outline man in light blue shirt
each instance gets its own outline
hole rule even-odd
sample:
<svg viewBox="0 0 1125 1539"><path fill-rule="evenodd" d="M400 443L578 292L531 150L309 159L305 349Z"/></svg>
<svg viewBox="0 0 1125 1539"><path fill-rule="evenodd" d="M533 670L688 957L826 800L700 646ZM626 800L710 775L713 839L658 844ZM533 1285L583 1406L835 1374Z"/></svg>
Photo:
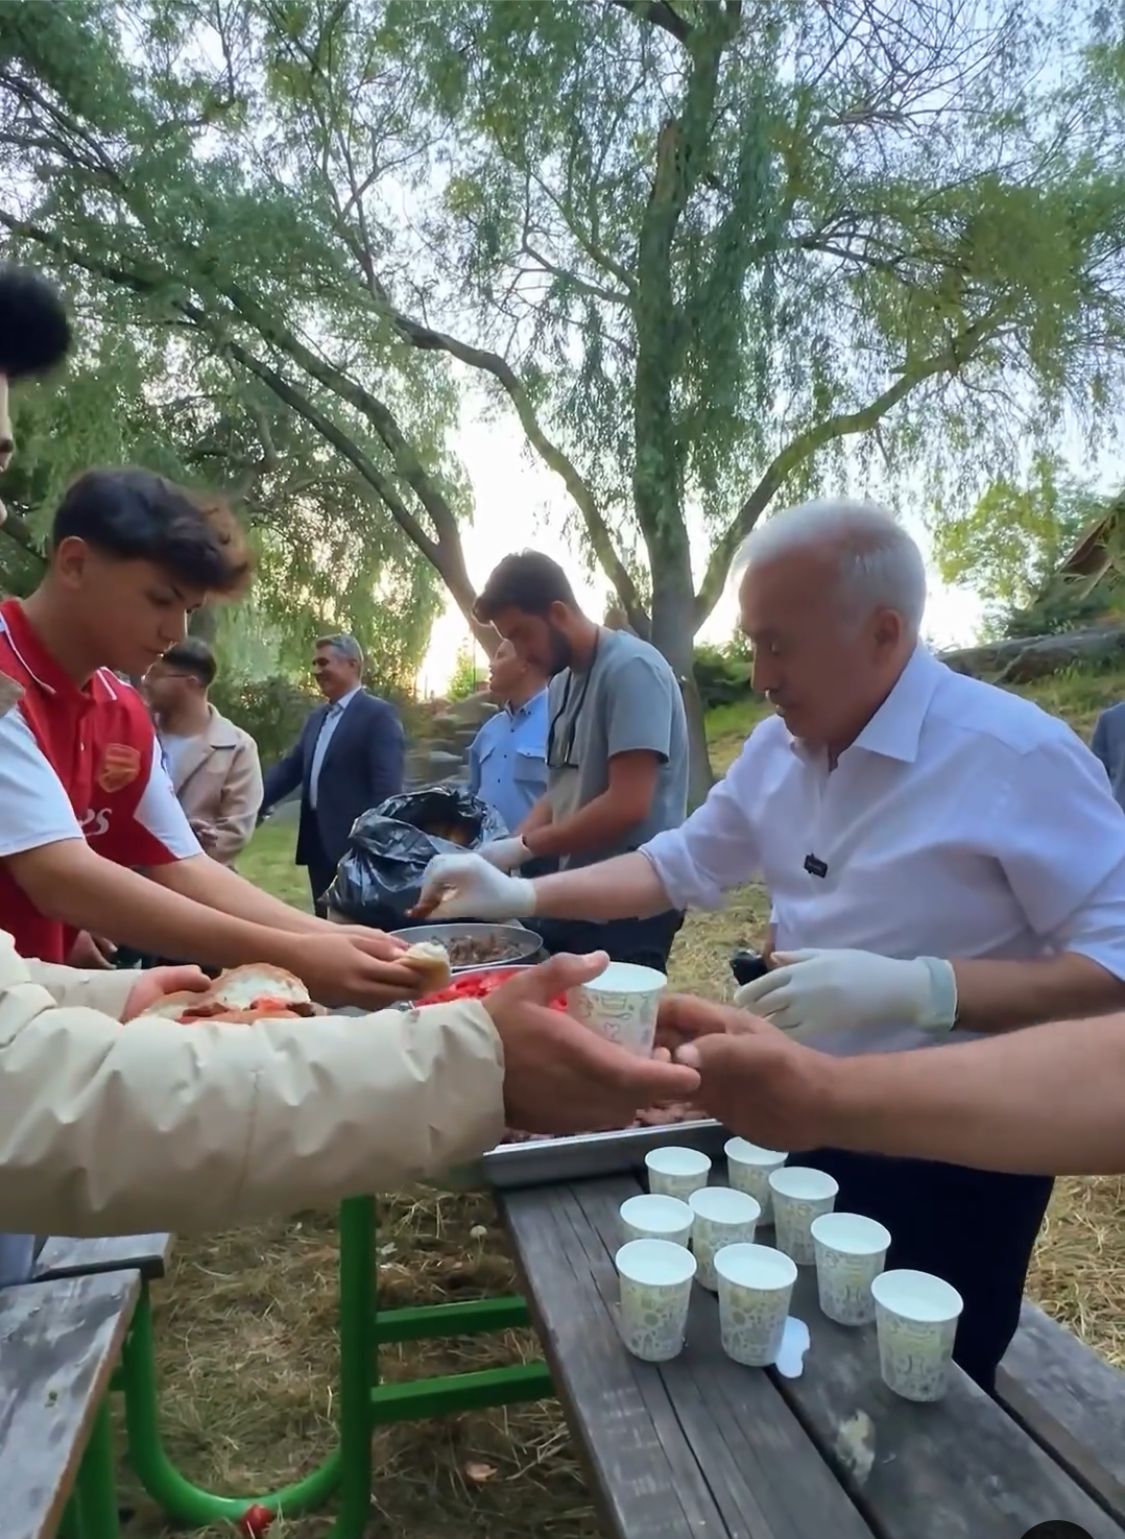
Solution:
<svg viewBox="0 0 1125 1539"><path fill-rule="evenodd" d="M530 664L521 662L510 642L502 641L492 659L489 683L490 693L501 702L502 709L482 726L469 751L469 790L499 812L510 832L517 832L547 788L546 743L548 724L546 675Z"/></svg>

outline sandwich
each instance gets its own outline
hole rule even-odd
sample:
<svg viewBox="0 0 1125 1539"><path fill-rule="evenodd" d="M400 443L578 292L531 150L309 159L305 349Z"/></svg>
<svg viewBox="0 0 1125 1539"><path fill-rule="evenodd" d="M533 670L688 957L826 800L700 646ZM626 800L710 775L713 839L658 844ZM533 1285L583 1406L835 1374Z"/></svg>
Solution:
<svg viewBox="0 0 1125 1539"><path fill-rule="evenodd" d="M226 971L204 992L181 991L167 996L146 1013L165 1017L183 1024L214 1020L250 1024L257 1020L311 1017L319 1012L302 981L284 969L265 963L245 965Z"/></svg>
<svg viewBox="0 0 1125 1539"><path fill-rule="evenodd" d="M426 995L447 988L453 978L449 954L444 946L434 942L420 942L412 945L396 961L414 970L419 976L420 985Z"/></svg>

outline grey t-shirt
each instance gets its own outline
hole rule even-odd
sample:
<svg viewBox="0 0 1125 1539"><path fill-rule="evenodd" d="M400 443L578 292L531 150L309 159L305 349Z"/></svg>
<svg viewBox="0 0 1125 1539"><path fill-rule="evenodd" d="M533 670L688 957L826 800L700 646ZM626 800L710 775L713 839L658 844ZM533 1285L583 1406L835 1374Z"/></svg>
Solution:
<svg viewBox="0 0 1125 1539"><path fill-rule="evenodd" d="M609 759L623 752L645 750L659 754L661 762L650 814L620 841L597 851L562 858L561 869L591 864L636 849L660 832L680 825L686 814L688 771L686 719L679 685L667 661L654 647L628 633L602 630L593 664L586 672L568 669L551 679L548 696L548 790L557 822L602 794L609 786Z"/></svg>
<svg viewBox="0 0 1125 1539"><path fill-rule="evenodd" d="M1116 800L1125 810L1125 702L1121 702L1103 711L1096 722L1091 743L1092 750L1105 767Z"/></svg>

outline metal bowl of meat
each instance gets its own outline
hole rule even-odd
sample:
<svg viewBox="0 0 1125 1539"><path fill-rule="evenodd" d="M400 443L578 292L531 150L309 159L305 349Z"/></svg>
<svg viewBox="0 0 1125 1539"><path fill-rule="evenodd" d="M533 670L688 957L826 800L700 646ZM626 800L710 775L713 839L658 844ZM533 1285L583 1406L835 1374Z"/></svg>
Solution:
<svg viewBox="0 0 1125 1539"><path fill-rule="evenodd" d="M530 961L540 950L541 940L538 934L518 924L503 924L476 922L447 922L421 925L397 930L391 933L409 945L424 942L439 943L449 953L451 970L455 974L490 970Z"/></svg>

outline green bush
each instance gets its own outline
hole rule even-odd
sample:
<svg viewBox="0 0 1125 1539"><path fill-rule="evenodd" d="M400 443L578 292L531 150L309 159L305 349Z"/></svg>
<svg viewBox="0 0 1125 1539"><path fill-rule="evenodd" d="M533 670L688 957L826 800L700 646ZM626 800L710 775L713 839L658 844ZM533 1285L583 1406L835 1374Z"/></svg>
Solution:
<svg viewBox="0 0 1125 1539"><path fill-rule="evenodd" d="M309 712L324 701L319 694L294 683L282 674L251 681L220 673L210 696L219 711L250 734L257 743L263 766L270 766L293 745Z"/></svg>
<svg viewBox="0 0 1125 1539"><path fill-rule="evenodd" d="M705 710L747 699L753 693L750 683L751 664L747 647L740 637L722 647L706 643L695 646L693 662L695 678Z"/></svg>

